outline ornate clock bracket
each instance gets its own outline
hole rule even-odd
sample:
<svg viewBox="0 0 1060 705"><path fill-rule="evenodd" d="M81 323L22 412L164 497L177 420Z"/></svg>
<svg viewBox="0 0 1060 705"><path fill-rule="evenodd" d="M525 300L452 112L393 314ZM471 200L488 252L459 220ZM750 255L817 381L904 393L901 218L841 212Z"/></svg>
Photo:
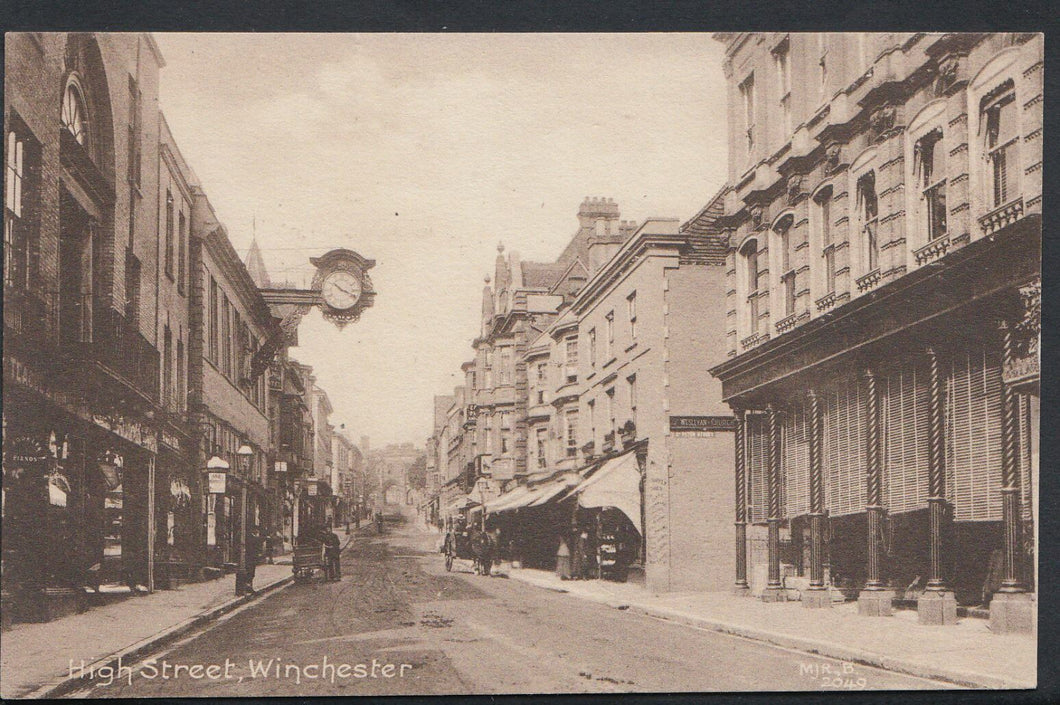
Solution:
<svg viewBox="0 0 1060 705"><path fill-rule="evenodd" d="M359 319L363 310L373 305L376 293L367 272L376 263L353 251L340 248L309 260L317 269L309 289L281 289L265 288L260 291L278 323L264 344L253 356L250 367L250 379L256 379L263 374L279 350L285 345L297 345L297 329L303 317L315 306L319 307L325 319L335 324L340 330L346 325ZM359 279L361 291L356 303L348 309L339 310L327 305L322 294L323 281L334 272L348 272Z"/></svg>

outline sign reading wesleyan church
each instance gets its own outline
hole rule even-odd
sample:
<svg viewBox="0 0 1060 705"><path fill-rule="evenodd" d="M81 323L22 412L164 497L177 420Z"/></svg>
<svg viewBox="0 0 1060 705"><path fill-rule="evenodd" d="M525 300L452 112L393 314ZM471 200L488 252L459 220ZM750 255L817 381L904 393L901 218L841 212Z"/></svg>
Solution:
<svg viewBox="0 0 1060 705"><path fill-rule="evenodd" d="M736 428L736 421L734 416L669 416L669 426L671 432L734 432Z"/></svg>

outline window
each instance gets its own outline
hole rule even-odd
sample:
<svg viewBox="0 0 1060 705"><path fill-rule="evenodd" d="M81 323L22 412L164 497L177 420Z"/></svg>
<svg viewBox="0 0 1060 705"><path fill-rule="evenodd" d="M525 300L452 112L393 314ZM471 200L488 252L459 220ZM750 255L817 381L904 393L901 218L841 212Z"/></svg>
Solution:
<svg viewBox="0 0 1060 705"><path fill-rule="evenodd" d="M500 351L500 365L499 384L504 385L511 384L512 369L511 371L512 360L511 347L503 347Z"/></svg>
<svg viewBox="0 0 1060 705"><path fill-rule="evenodd" d="M831 213L832 189L829 187L821 190L814 198L816 221L816 225L820 239L824 267L823 286L825 294L835 293L836 282L835 245L833 241Z"/></svg>
<svg viewBox="0 0 1060 705"><path fill-rule="evenodd" d="M577 364L578 360L577 337L569 337L565 339L565 357L566 381L569 383L576 381L577 377Z"/></svg>
<svg viewBox="0 0 1060 705"><path fill-rule="evenodd" d="M27 236L24 218L24 187L26 172L26 142L12 130L7 135L4 190L5 199L4 222L4 285L21 290L25 288L28 282L26 261L27 257Z"/></svg>
<svg viewBox="0 0 1060 705"><path fill-rule="evenodd" d="M818 35L818 90L819 98L822 103L827 99L828 67L827 52L827 37L823 32Z"/></svg>
<svg viewBox="0 0 1060 705"><path fill-rule="evenodd" d="M166 213L164 251L164 261L165 273L173 281L174 275L173 263L174 257L174 205L172 193L167 189L166 196Z"/></svg>
<svg viewBox="0 0 1060 705"><path fill-rule="evenodd" d="M544 404L546 400L547 365L543 362L537 364L536 369L537 404Z"/></svg>
<svg viewBox="0 0 1060 705"><path fill-rule="evenodd" d="M869 171L860 177L857 182L857 201L862 239L862 249L864 273L874 272L878 267L878 260L879 250L877 238L878 212L878 203L875 185L875 176L874 171Z"/></svg>
<svg viewBox="0 0 1060 705"><path fill-rule="evenodd" d="M796 282L794 264L794 253L793 238L791 233L792 217L788 216L780 221L775 229L779 241L781 260L781 273L780 282L784 299L784 315L789 316L795 313L796 290L795 286Z"/></svg>
<svg viewBox="0 0 1060 705"><path fill-rule="evenodd" d="M746 297L748 316L747 322L749 335L757 332L759 317L759 285L758 244L756 239L750 239L740 251L744 261L745 278L747 282L747 293Z"/></svg>
<svg viewBox="0 0 1060 705"><path fill-rule="evenodd" d="M220 304L218 287L215 279L211 275L210 279L209 296L209 355L210 359L215 365L219 363L219 323L220 317L219 310Z"/></svg>
<svg viewBox="0 0 1060 705"><path fill-rule="evenodd" d="M566 451L567 457L574 457L577 452L577 424L578 414L577 410L569 410L564 417L566 427L565 429Z"/></svg>
<svg viewBox="0 0 1060 705"><path fill-rule="evenodd" d="M486 454L491 454L493 446L493 424L492 413L487 413L485 416L484 432L485 438L485 450Z"/></svg>
<svg viewBox="0 0 1060 705"><path fill-rule="evenodd" d="M633 375L627 378L630 409L630 418L634 425L636 425L637 407L637 398L636 375Z"/></svg>
<svg viewBox="0 0 1060 705"><path fill-rule="evenodd" d="M222 294L221 340L222 354L221 367L224 374L230 377L232 373L232 338L231 315L231 306L228 298L226 294Z"/></svg>
<svg viewBox="0 0 1060 705"><path fill-rule="evenodd" d="M596 341L596 332L595 327L589 330L588 334L590 358L590 366L594 368L596 367L597 360Z"/></svg>
<svg viewBox="0 0 1060 705"><path fill-rule="evenodd" d="M926 228L927 238L929 242L942 237L946 232L946 199L945 152L941 144L942 130L937 128L918 140L915 146L915 167L918 172L918 185L920 193L921 224Z"/></svg>
<svg viewBox="0 0 1060 705"><path fill-rule="evenodd" d="M164 327L162 371L163 373L163 387L162 391L163 401L163 406L167 408L172 408L174 400L173 393L173 366L172 343L172 335L168 325Z"/></svg>
<svg viewBox="0 0 1060 705"><path fill-rule="evenodd" d="M780 99L781 126L783 130L783 141L787 141L792 136L791 104L790 46L786 38L774 51L774 58L777 70Z"/></svg>
<svg viewBox="0 0 1060 705"><path fill-rule="evenodd" d="M187 225L184 213L181 211L179 215L178 242L178 276L177 281L178 291L182 296L185 292L187 247Z"/></svg>
<svg viewBox="0 0 1060 705"><path fill-rule="evenodd" d="M588 400L587 406L589 417L589 442L594 442L596 435L596 427L595 400Z"/></svg>
<svg viewBox="0 0 1060 705"><path fill-rule="evenodd" d="M535 435L536 441L536 457L537 467L542 469L546 468L548 464L547 453L547 429L543 428L538 428Z"/></svg>
<svg viewBox="0 0 1060 705"><path fill-rule="evenodd" d="M615 390L613 387L606 390L605 394L607 398L607 407L610 433L614 435L616 428Z"/></svg>
<svg viewBox="0 0 1060 705"><path fill-rule="evenodd" d="M755 90L754 75L752 72L739 86L744 112L745 142L746 156L750 158L755 146Z"/></svg>
<svg viewBox="0 0 1060 705"><path fill-rule="evenodd" d="M185 374L184 345L182 339L178 339L176 349L176 377L175 382L177 386L176 395L176 403L178 410L183 410L185 405L186 383Z"/></svg>
<svg viewBox="0 0 1060 705"><path fill-rule="evenodd" d="M631 342L635 342L637 337L637 331L636 327L637 317L636 298L637 294L634 290L627 298L627 307Z"/></svg>
<svg viewBox="0 0 1060 705"><path fill-rule="evenodd" d="M608 362L614 357L614 312L610 311L605 317L607 338L606 355Z"/></svg>
<svg viewBox="0 0 1060 705"><path fill-rule="evenodd" d="M129 81L129 110L128 133L128 170L127 177L130 184L138 188L141 183L142 145L141 137L142 111L142 95L134 78L130 76Z"/></svg>
<svg viewBox="0 0 1060 705"><path fill-rule="evenodd" d="M71 77L64 92L61 108L61 123L78 144L87 149L88 145L88 119L83 96L76 80Z"/></svg>
<svg viewBox="0 0 1060 705"><path fill-rule="evenodd" d="M1017 108L1013 83L1009 79L999 90L994 92L995 97L988 96L981 103L981 125L985 132L985 141L986 159L988 163L987 172L988 196L992 207L996 208L1006 204L1018 194L1018 181L1017 177L1019 168L1018 147L1019 141Z"/></svg>

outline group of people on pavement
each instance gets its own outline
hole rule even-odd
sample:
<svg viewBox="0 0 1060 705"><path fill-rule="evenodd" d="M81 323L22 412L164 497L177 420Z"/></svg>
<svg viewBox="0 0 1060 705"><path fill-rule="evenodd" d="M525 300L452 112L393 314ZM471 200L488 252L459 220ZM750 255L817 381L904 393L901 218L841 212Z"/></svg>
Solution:
<svg viewBox="0 0 1060 705"><path fill-rule="evenodd" d="M575 533L572 541L568 542L568 536L560 536L556 554L556 573L563 580L573 580L591 579L596 577L597 567L597 561L595 541L588 530L583 529Z"/></svg>

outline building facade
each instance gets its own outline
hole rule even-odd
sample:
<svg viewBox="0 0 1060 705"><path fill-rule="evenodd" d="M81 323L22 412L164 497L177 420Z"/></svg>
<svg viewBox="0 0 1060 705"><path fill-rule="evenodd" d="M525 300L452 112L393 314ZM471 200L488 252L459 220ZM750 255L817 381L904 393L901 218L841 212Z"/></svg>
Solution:
<svg viewBox="0 0 1060 705"><path fill-rule="evenodd" d="M938 624L955 621L956 605L989 606L995 630L1030 629L1035 573L1042 143L1042 38L1039 34L722 34L729 91L730 163L723 226L730 232L727 359L713 368L738 419L736 467L737 585L771 600L785 598L786 575L803 586L807 606L829 606L828 586L858 600L863 614L889 614L895 601L916 601L922 622Z"/></svg>
<svg viewBox="0 0 1060 705"><path fill-rule="evenodd" d="M206 563L219 568L242 563L246 538L252 530L268 534L267 467L271 445L266 375L253 373L251 360L278 324L229 240L226 229L219 222L204 192L193 186L195 196L190 254L191 353L188 396L191 424L202 435L197 468L207 469L215 458L225 463L228 474L224 487L203 487L200 495Z"/></svg>
<svg viewBox="0 0 1060 705"><path fill-rule="evenodd" d="M4 365L3 614L21 620L50 619L82 605L82 586L109 582L153 588L156 539L156 494L169 488L156 477L161 437L167 446L166 468L182 453L180 434L155 419L176 410L172 399L162 400L160 298L174 295L169 284L159 287L160 114L157 110L158 75L165 61L147 34L100 35L55 33L10 33L5 44Z"/></svg>

